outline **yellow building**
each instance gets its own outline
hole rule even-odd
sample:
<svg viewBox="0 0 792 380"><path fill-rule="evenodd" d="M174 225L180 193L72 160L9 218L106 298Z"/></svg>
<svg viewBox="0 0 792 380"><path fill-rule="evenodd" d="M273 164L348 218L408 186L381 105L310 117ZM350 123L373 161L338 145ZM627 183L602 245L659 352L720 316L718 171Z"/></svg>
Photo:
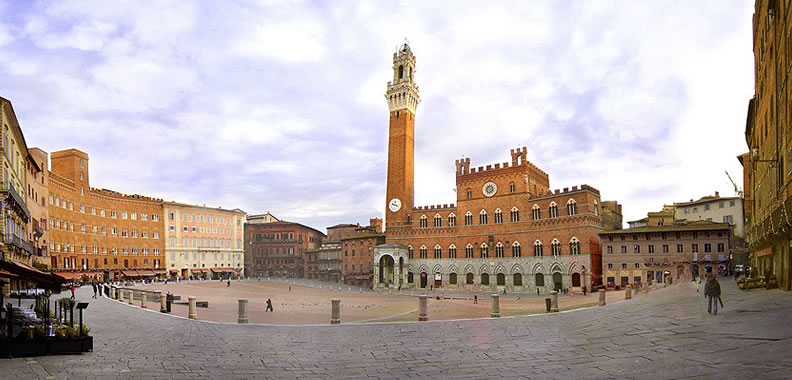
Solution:
<svg viewBox="0 0 792 380"><path fill-rule="evenodd" d="M170 277L226 278L244 275L244 262L243 227L246 221L246 214L240 209L230 210L172 202L162 202L165 218L164 228L165 243L165 261Z"/></svg>

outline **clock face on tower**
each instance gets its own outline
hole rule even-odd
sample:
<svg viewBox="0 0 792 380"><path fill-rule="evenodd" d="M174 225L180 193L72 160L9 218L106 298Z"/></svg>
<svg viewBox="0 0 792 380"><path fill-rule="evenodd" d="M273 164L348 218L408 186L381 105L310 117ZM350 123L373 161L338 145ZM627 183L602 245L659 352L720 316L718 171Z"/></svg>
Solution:
<svg viewBox="0 0 792 380"><path fill-rule="evenodd" d="M397 198L393 198L388 204L388 207L391 212L396 212L400 210L402 205L401 201Z"/></svg>
<svg viewBox="0 0 792 380"><path fill-rule="evenodd" d="M482 190L483 194L487 197L491 197L495 195L497 191L497 184L491 181L489 181L483 185Z"/></svg>

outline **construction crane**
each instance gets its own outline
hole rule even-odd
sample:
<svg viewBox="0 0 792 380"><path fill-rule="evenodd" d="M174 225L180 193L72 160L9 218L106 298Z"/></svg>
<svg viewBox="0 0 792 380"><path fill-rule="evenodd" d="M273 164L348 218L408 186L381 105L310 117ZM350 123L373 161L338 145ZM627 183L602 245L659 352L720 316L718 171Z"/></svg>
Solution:
<svg viewBox="0 0 792 380"><path fill-rule="evenodd" d="M738 187L729 174L726 170L724 171L730 181L734 187L735 193L741 198L743 198L743 191L739 190Z"/></svg>

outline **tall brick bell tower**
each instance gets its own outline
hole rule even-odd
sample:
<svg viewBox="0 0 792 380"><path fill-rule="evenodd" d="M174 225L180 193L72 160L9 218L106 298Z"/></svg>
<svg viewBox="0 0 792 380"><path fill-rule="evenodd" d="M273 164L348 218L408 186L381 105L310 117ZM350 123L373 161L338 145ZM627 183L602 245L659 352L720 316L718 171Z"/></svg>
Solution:
<svg viewBox="0 0 792 380"><path fill-rule="evenodd" d="M415 84L414 79L415 58L408 45L404 44L399 50L393 54L393 81L388 83L387 91L385 95L390 110L388 157L386 207L386 228L410 225L409 217L414 204L414 126L415 114L419 101L418 88Z"/></svg>

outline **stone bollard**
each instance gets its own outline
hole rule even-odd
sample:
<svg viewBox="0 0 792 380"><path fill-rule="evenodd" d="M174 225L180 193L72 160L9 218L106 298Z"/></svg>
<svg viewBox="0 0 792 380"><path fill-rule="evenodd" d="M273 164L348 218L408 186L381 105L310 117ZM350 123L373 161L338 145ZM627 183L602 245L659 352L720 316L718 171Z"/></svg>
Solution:
<svg viewBox="0 0 792 380"><path fill-rule="evenodd" d="M625 300L628 300L632 298L632 288L628 286L628 287L625 288Z"/></svg>
<svg viewBox="0 0 792 380"><path fill-rule="evenodd" d="M606 305L606 301L605 296L606 292L604 289L600 289L599 292L599 306L604 306Z"/></svg>
<svg viewBox="0 0 792 380"><path fill-rule="evenodd" d="M188 296L189 306L189 311L188 318L191 319L197 320L196 305L196 298L191 296L189 298Z"/></svg>
<svg viewBox="0 0 792 380"><path fill-rule="evenodd" d="M247 312L248 300L246 299L239 299L238 302L239 302L238 309L238 323L243 324L249 323L248 322L248 317Z"/></svg>
<svg viewBox="0 0 792 380"><path fill-rule="evenodd" d="M159 293L160 305L160 310L162 313L166 313L167 312L167 308L166 303L167 297L166 295L161 293L162 292L157 292Z"/></svg>
<svg viewBox="0 0 792 380"><path fill-rule="evenodd" d="M141 298L140 299L140 307L143 308L147 308L146 304L146 300L147 294L145 291L141 291L140 294Z"/></svg>
<svg viewBox="0 0 792 380"><path fill-rule="evenodd" d="M117 299L116 293L116 289L115 287L111 287L110 290L110 298L115 299Z"/></svg>
<svg viewBox="0 0 792 380"><path fill-rule="evenodd" d="M418 321L428 321L427 308L427 302L428 296L426 295L422 295L418 296L419 313L418 317Z"/></svg>
<svg viewBox="0 0 792 380"><path fill-rule="evenodd" d="M551 312L559 312L558 301L558 291L552 291L551 294Z"/></svg>
<svg viewBox="0 0 792 380"><path fill-rule="evenodd" d="M332 300L331 301L331 324L339 324L341 323L340 316L340 299L334 299Z"/></svg>
<svg viewBox="0 0 792 380"><path fill-rule="evenodd" d="M127 294L129 298L128 301L128 302L130 305L134 305L134 295L133 290L129 290Z"/></svg>
<svg viewBox="0 0 792 380"><path fill-rule="evenodd" d="M499 294L492 294L491 297L491 318L499 318L500 316Z"/></svg>

